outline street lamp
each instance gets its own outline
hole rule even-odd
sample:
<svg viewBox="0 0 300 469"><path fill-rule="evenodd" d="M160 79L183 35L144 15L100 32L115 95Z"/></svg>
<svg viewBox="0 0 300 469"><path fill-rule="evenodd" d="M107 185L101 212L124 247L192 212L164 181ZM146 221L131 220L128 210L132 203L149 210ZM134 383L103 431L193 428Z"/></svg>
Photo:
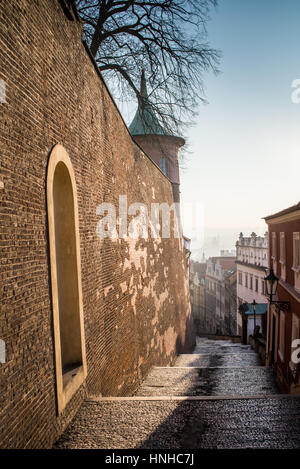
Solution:
<svg viewBox="0 0 300 469"><path fill-rule="evenodd" d="M273 268L270 268L270 271L268 275L264 278L266 295L267 297L268 295L270 304L274 304L278 306L283 310L288 311L290 307L290 302L284 301L274 301L273 298L276 295L279 279L274 273Z"/></svg>

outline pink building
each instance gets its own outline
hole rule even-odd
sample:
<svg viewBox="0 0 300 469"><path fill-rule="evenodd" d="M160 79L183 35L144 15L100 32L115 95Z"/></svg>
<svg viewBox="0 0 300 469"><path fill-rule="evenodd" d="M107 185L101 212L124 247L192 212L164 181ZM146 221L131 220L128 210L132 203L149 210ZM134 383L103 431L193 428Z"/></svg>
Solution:
<svg viewBox="0 0 300 469"><path fill-rule="evenodd" d="M264 336L266 333L266 324L267 302L265 295L265 289L264 279L268 265L268 232L262 237L257 235L253 232L250 237L245 237L241 232L236 243L237 255L237 334L243 336L242 305L248 305L244 312L246 316L247 326L247 332L243 332L245 336L244 341L248 340L249 335L253 335L254 331L255 325L260 327L260 331ZM255 314L252 306L250 306L254 300L257 304Z"/></svg>
<svg viewBox="0 0 300 469"><path fill-rule="evenodd" d="M300 203L287 209L265 218L269 228L270 247L269 245L270 266L278 280L277 290L268 309L267 364L273 366L276 377L281 387L284 392L300 393L299 365L294 359L300 359L300 342L295 348L292 343L300 339ZM292 354L298 350L297 358Z"/></svg>

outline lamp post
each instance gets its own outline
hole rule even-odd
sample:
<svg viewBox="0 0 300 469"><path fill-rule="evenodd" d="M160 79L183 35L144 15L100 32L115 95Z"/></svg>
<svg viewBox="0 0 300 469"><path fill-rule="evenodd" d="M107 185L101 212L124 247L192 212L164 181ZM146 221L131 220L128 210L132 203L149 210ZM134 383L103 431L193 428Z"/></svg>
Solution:
<svg viewBox="0 0 300 469"><path fill-rule="evenodd" d="M281 309L287 311L290 309L290 302L286 301L274 301L273 298L276 295L279 279L274 273L273 268L270 268L269 274L264 278L265 284L265 288L266 294L269 298L270 305L274 304L278 306Z"/></svg>
<svg viewBox="0 0 300 469"><path fill-rule="evenodd" d="M242 317L242 343L246 345L247 344L248 332L248 321L247 317L246 312L248 309L247 305L248 304L244 303L239 306L239 311Z"/></svg>
<svg viewBox="0 0 300 469"><path fill-rule="evenodd" d="M257 304L255 300L255 298L252 303L252 305L254 316L254 327L253 336L255 336L256 328L256 304Z"/></svg>

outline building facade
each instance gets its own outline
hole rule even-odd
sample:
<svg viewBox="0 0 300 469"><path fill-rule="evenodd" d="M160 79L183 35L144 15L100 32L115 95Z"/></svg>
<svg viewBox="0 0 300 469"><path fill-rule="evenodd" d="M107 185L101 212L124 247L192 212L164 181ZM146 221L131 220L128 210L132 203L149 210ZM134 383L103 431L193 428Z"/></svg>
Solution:
<svg viewBox="0 0 300 469"><path fill-rule="evenodd" d="M235 335L237 327L236 326L236 296L237 282L236 265L231 270L227 270L224 274L224 292L225 302L224 306L225 318L225 331L230 335Z"/></svg>
<svg viewBox="0 0 300 469"><path fill-rule="evenodd" d="M283 391L290 393L300 393L299 365L297 362L300 358L300 234L300 202L298 204L287 209L265 218L267 225L268 223L270 244L269 249L270 266L279 280L276 297L272 299L276 303L269 305L268 314L267 365L273 366L278 381Z"/></svg>
<svg viewBox="0 0 300 469"><path fill-rule="evenodd" d="M206 263L198 262L192 260L190 264L190 289L191 307L191 311L194 322L195 329L197 334L201 334L208 331L206 314L205 301L205 285Z"/></svg>
<svg viewBox="0 0 300 469"><path fill-rule="evenodd" d="M236 257L224 256L212 257L208 259L205 280L205 307L208 332L219 335L234 335L236 330L231 327L235 324L235 307L233 310L233 298L236 303L235 295L236 269L235 265Z"/></svg>
<svg viewBox="0 0 300 469"><path fill-rule="evenodd" d="M236 263L237 267L237 334L242 336L243 332L243 314L240 306L246 304L248 309L245 311L247 323L247 337L254 332L255 323L260 327L260 331L264 336L266 333L266 323L267 301L265 295L265 289L264 279L268 265L268 232L262 237L257 235L253 232L250 237L245 237L241 232L236 243L237 257ZM259 306L256 307L256 315L254 316L252 307L250 305L255 301Z"/></svg>

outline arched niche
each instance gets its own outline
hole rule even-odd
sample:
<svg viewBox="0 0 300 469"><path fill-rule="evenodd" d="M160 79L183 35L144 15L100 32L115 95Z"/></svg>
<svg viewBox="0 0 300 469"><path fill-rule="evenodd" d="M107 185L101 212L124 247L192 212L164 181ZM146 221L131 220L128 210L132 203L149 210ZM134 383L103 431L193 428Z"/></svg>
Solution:
<svg viewBox="0 0 300 469"><path fill-rule="evenodd" d="M50 155L47 173L47 200L49 235L51 281L55 351L56 377L58 412L61 413L67 403L86 378L86 363L82 298L81 275L80 246L78 224L78 211L76 185L72 164L68 154L64 147L58 144L53 149Z"/></svg>

